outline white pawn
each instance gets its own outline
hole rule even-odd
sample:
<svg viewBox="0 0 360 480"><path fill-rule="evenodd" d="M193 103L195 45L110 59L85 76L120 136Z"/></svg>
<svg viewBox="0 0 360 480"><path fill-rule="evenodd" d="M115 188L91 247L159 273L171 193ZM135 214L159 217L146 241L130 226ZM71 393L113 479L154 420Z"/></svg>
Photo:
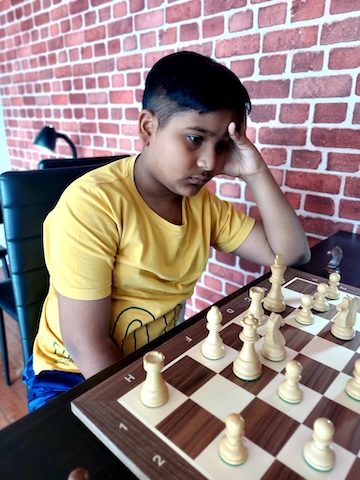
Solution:
<svg viewBox="0 0 360 480"><path fill-rule="evenodd" d="M354 377L348 380L346 384L345 390L348 395L354 399L360 401L360 357L355 363L353 373Z"/></svg>
<svg viewBox="0 0 360 480"><path fill-rule="evenodd" d="M245 462L248 456L248 450L246 445L244 442L244 420L242 416L233 412L227 417L226 424L226 429L225 436L221 440L219 446L219 455L225 462L231 465L240 465Z"/></svg>
<svg viewBox="0 0 360 480"><path fill-rule="evenodd" d="M209 359L214 360L222 358L225 354L225 347L219 333L221 329L222 314L217 306L212 306L208 313L206 317L207 321L207 325L206 326L209 331L209 333L207 337L202 345L201 351L204 357Z"/></svg>
<svg viewBox="0 0 360 480"><path fill-rule="evenodd" d="M251 302L247 313L252 313L257 320L259 326L265 323L266 317L262 304L262 300L264 299L265 293L265 289L261 287L255 286L250 288L249 293L251 300Z"/></svg>
<svg viewBox="0 0 360 480"><path fill-rule="evenodd" d="M143 404L149 407L159 407L167 402L169 394L167 384L161 375L161 371L164 365L165 356L161 353L156 351L152 351L145 354L143 358L143 363L144 369L147 373L145 380L140 391L140 398Z"/></svg>
<svg viewBox="0 0 360 480"><path fill-rule="evenodd" d="M237 357L233 363L233 373L239 378L243 380L250 381L258 379L261 375L262 369L262 365L259 359L259 356L255 349L255 343L258 341L259 337L257 330L258 323L255 317L251 314L240 321L240 325L244 327L239 336L243 343L243 345Z"/></svg>
<svg viewBox="0 0 360 480"><path fill-rule="evenodd" d="M326 300L326 296L328 288L328 286L324 283L319 283L317 287L317 293L314 295L313 300L313 309L317 311L318 312L324 312L328 311L330 306L328 301Z"/></svg>
<svg viewBox="0 0 360 480"><path fill-rule="evenodd" d="M341 276L336 272L334 272L329 275L329 280L328 289L326 294L326 298L333 300L338 299L340 296L340 292L338 288L338 286L340 282Z"/></svg>
<svg viewBox="0 0 360 480"><path fill-rule="evenodd" d="M312 439L307 442L304 447L304 457L308 464L315 469L321 471L329 471L335 466L335 453L331 445L333 440L334 431L334 427L331 421L325 418L321 417L314 422Z"/></svg>
<svg viewBox="0 0 360 480"><path fill-rule="evenodd" d="M285 401L293 404L301 402L303 398L303 389L299 386L299 382L301 379L302 367L300 363L295 360L290 360L286 365L285 370L285 374L286 380L282 382L279 386L278 391L278 395Z"/></svg>
<svg viewBox="0 0 360 480"><path fill-rule="evenodd" d="M285 347L286 341L284 337L280 331L280 327L284 325L284 320L281 315L276 313L272 312L269 318L264 338L264 342L261 351L262 355L269 360L274 361L281 361L285 359L286 355L286 351Z"/></svg>
<svg viewBox="0 0 360 480"><path fill-rule="evenodd" d="M314 316L311 310L312 306L312 296L308 294L304 294L301 300L301 309L298 310L295 319L298 323L305 325L309 325L313 323L314 321Z"/></svg>

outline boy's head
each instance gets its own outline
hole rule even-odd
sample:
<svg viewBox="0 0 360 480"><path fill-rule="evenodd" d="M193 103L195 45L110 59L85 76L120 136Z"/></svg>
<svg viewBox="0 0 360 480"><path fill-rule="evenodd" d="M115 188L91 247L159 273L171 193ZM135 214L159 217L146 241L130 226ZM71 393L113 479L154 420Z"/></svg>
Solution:
<svg viewBox="0 0 360 480"><path fill-rule="evenodd" d="M247 91L235 74L227 68L208 57L192 52L183 51L169 55L159 60L152 68L147 76L143 99L143 108L152 111L157 118L160 128L164 127L174 114L194 109L200 113L207 113L219 110L232 110L237 114L240 124L246 113L250 113L251 103Z"/></svg>

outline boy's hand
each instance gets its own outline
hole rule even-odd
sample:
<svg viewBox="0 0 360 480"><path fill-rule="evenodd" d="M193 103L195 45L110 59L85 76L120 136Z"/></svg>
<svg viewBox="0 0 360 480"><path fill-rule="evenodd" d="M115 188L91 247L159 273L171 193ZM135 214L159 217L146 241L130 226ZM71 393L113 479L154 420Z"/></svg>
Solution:
<svg viewBox="0 0 360 480"><path fill-rule="evenodd" d="M228 127L229 136L232 141L224 164L222 173L235 177L241 177L245 179L250 176L254 175L261 171L265 165L261 156L256 148L246 136L246 118L241 123L239 131L236 131L236 126L235 122L231 122Z"/></svg>

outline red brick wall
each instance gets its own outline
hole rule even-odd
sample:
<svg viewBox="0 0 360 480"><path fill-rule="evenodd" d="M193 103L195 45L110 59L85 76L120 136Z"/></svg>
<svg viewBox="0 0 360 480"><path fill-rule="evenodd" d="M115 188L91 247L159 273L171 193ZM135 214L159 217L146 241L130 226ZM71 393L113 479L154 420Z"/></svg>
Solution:
<svg viewBox="0 0 360 480"><path fill-rule="evenodd" d="M38 161L47 156L31 144L37 132L45 123L53 123L58 130L69 135L77 146L79 156L108 155L139 150L136 120L141 101L144 78L148 70L158 58L177 49L194 50L214 57L228 66L242 79L252 98L253 108L249 123L249 136L257 145L289 200L301 217L311 245L341 229L360 233L360 131L360 2L352 0L131 0L125 1L91 0L62 1L56 0L2 0L0 4L0 84L9 154L13 168L36 168ZM203 308L261 274L263 269L223 253L211 251L208 268L199 282L196 293L189 305L189 312ZM248 191L241 181L220 178L210 186L220 196L234 202L241 210L257 215L256 208ZM60 141L57 147L57 156L70 154L68 146Z"/></svg>

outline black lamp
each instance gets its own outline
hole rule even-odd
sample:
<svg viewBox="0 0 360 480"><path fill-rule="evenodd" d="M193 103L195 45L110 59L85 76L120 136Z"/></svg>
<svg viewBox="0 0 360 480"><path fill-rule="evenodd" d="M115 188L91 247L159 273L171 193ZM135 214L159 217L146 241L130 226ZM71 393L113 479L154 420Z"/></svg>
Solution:
<svg viewBox="0 0 360 480"><path fill-rule="evenodd" d="M52 125L45 125L40 131L37 135L34 141L35 145L42 147L48 150L55 151L56 142L57 138L61 138L65 140L69 145L72 151L72 157L77 159L77 154L75 146L71 139L64 134L56 131Z"/></svg>

